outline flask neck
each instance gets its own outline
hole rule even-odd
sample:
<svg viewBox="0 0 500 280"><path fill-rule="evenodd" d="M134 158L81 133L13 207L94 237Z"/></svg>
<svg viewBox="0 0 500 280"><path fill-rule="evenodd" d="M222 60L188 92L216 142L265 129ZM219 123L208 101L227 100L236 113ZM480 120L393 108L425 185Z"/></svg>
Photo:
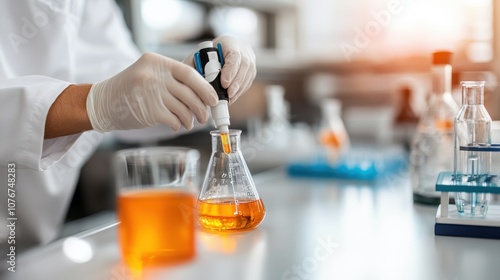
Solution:
<svg viewBox="0 0 500 280"><path fill-rule="evenodd" d="M235 153L240 151L241 147L240 139L241 135L241 130L236 130L230 129L228 135L229 133L229 139L231 147L231 153ZM212 153L224 153L224 151L221 137L219 131L211 131L212 143Z"/></svg>
<svg viewBox="0 0 500 280"><path fill-rule="evenodd" d="M452 74L452 66L449 64L436 64L432 66L432 90L433 94L442 94L447 93L451 94Z"/></svg>
<svg viewBox="0 0 500 280"><path fill-rule="evenodd" d="M462 104L465 105L484 105L484 85L480 84L473 84L469 85L466 85L462 87Z"/></svg>

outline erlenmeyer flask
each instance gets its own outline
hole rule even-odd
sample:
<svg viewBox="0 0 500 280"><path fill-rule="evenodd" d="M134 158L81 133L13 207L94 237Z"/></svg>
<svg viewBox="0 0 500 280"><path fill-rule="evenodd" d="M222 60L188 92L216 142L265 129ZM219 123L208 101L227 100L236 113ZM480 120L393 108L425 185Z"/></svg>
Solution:
<svg viewBox="0 0 500 280"><path fill-rule="evenodd" d="M257 192L251 175L241 152L240 143L241 130L230 130L229 134L231 146L231 153L228 154L224 153L219 131L211 131L212 143L212 152L202 188L197 203L198 220L203 228L210 231L239 231L252 229L257 227L263 221L265 214L265 210L264 205Z"/></svg>
<svg viewBox="0 0 500 280"><path fill-rule="evenodd" d="M319 135L321 145L325 149L325 153L330 164L335 165L339 159L341 155L349 149L350 143L349 137L341 117L341 103L338 99L325 99L321 104L322 120Z"/></svg>

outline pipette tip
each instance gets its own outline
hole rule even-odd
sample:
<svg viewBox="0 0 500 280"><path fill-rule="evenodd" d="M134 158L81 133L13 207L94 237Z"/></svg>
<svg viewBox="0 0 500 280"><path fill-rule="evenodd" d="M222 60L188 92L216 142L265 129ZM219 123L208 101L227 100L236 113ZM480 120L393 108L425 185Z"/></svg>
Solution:
<svg viewBox="0 0 500 280"><path fill-rule="evenodd" d="M229 130L228 126L220 126L219 129L220 134L223 148L224 153L226 154L230 154L231 152L231 145L229 135Z"/></svg>

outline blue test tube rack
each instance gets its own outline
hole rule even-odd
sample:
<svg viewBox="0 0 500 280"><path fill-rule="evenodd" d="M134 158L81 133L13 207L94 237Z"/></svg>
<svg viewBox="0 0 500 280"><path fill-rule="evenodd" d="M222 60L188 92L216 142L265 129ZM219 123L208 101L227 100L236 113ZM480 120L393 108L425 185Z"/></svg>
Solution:
<svg viewBox="0 0 500 280"><path fill-rule="evenodd" d="M481 176L471 182L467 182L454 180L454 172L441 172L437 178L436 187L436 191L441 192L440 204L436 213L435 226L435 235L483 238L496 239L500 239L500 205L489 205L487 215L485 216L470 217L459 214L455 204L449 204L449 193L454 192L483 193L500 194L500 175L495 175ZM487 146L461 147L461 150L484 152L500 152L500 144L494 144Z"/></svg>

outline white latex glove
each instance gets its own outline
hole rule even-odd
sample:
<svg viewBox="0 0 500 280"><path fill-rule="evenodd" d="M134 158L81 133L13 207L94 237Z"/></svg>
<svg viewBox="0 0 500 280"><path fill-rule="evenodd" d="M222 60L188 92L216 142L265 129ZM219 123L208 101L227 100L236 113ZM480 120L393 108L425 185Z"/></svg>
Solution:
<svg viewBox="0 0 500 280"><path fill-rule="evenodd" d="M250 45L236 40L233 37L225 36L214 38L213 42L215 47L219 43L221 43L225 62L221 72L221 83L224 88L228 89L229 104L231 104L239 98L244 93L249 89L256 75L256 57L254 52ZM193 58L194 54L190 54L183 62L194 68L194 62Z"/></svg>
<svg viewBox="0 0 500 280"><path fill-rule="evenodd" d="M150 127L158 123L164 124L177 131L182 125L187 129L192 129L195 115L199 123L205 123L209 115L207 107L216 105L218 101L215 91L209 83L194 69L178 61L153 53L146 53L133 64L110 79L94 84L89 92L86 105L89 118L94 130L102 132Z"/></svg>

